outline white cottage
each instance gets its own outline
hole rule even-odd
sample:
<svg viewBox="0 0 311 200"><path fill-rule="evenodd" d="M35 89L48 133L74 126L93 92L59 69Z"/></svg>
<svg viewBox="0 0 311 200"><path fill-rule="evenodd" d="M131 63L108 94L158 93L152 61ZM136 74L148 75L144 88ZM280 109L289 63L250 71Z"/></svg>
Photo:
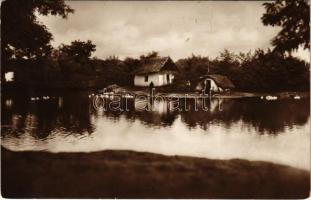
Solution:
<svg viewBox="0 0 311 200"><path fill-rule="evenodd" d="M170 57L156 57L154 58L148 59L144 64L135 71L134 81L134 85L137 86L151 86L149 85L158 86L162 86L167 85L173 83L174 78L176 73L178 73L178 69L177 67Z"/></svg>

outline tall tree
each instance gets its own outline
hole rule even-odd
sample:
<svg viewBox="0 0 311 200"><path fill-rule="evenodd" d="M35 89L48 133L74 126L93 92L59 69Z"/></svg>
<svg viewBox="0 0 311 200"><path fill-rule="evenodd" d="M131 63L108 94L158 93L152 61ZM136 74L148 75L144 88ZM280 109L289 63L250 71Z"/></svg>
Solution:
<svg viewBox="0 0 311 200"><path fill-rule="evenodd" d="M276 0L275 2L271 2L263 4L266 10L264 14L261 19L264 25L281 26L282 28L278 35L273 39L272 44L275 48L274 50L284 53L285 52L289 52L289 53L293 50L297 50L300 45L302 45L304 49L310 49L309 40L310 42L310 30L309 26L310 18L310 10L308 0Z"/></svg>
<svg viewBox="0 0 311 200"><path fill-rule="evenodd" d="M84 41L76 40L72 42L71 43L70 45L66 45L62 44L59 49L59 54L65 58L66 59L71 59L81 64L84 64L89 61L92 53L93 52L96 50L96 45L93 44L92 41L89 40L85 42Z"/></svg>
<svg viewBox="0 0 311 200"><path fill-rule="evenodd" d="M159 56L158 53L159 52L153 51L151 52L150 52L146 55L142 55L140 56L140 60L143 61L153 58L155 58Z"/></svg>
<svg viewBox="0 0 311 200"><path fill-rule="evenodd" d="M2 54L2 63L4 66L8 60L18 58L31 59L35 59L49 55L52 49L50 42L53 38L51 33L48 31L47 27L37 20L37 13L41 15L58 15L66 19L69 13L73 13L74 10L65 4L64 0L6 0L1 3L1 36L2 42L1 46Z"/></svg>

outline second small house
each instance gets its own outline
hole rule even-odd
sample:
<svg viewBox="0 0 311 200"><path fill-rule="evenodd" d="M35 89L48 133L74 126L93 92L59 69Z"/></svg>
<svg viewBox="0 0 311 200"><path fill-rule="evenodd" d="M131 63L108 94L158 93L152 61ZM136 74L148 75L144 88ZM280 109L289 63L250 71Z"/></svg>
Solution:
<svg viewBox="0 0 311 200"><path fill-rule="evenodd" d="M218 74L209 74L211 75L207 75L200 77L200 80L196 88L196 91L200 91L204 90L205 93L213 92L217 92L230 91L230 90L235 88L234 84L232 83L230 79L229 79L225 76Z"/></svg>
<svg viewBox="0 0 311 200"><path fill-rule="evenodd" d="M176 73L178 73L178 69L177 67L170 57L156 57L146 60L135 72L134 81L134 85L137 86L162 86L167 85L173 83L174 78Z"/></svg>

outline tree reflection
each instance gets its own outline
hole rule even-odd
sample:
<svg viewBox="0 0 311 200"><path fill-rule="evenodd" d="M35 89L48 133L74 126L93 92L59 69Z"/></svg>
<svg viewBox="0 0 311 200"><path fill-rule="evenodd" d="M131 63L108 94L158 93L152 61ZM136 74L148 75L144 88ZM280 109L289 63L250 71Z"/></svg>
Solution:
<svg viewBox="0 0 311 200"><path fill-rule="evenodd" d="M128 104L129 111L125 111L124 106L121 112L111 111L109 109L103 112L104 116L113 117L117 119L121 116L126 116L126 118L131 120L138 119L145 124L152 127L155 126L171 126L179 115L183 123L185 123L190 129L198 126L203 129L206 130L210 124L214 124L216 123L229 129L231 126L240 121L246 126L254 127L258 133L264 133L275 134L285 130L285 128L290 128L294 125L304 125L309 120L309 106L308 99L296 100L289 99L274 101L267 101L256 98L238 99L206 99L180 99L179 104L179 109L171 110L170 108L173 101L167 100L150 102L149 99L137 103L137 100L129 100L127 106Z"/></svg>
<svg viewBox="0 0 311 200"><path fill-rule="evenodd" d="M189 129L196 128L207 130L211 124L216 124L229 129L237 123L242 122L244 126L253 128L259 133L264 133L275 134L283 132L286 128L290 128L296 125L303 125L307 123L309 118L309 99L294 100L290 99L274 101L267 101L255 98L235 99L180 99L178 109L171 109L176 107L176 100L168 99L150 101L148 98L140 101L136 99L121 99L121 110L115 110L100 108L95 108L86 93L72 93L59 95L46 101L42 100L34 102L30 101L28 96L16 94L9 96L3 95L1 121L2 136L10 135L14 137L18 137L26 132L39 139L43 139L55 134L68 134L72 135L90 134L94 132L96 127L93 122L98 118L103 118L120 122L120 118L124 118L129 122L137 120L146 126L154 128L173 126L176 119L180 117L182 123L186 124ZM106 104L112 100L106 99Z"/></svg>
<svg viewBox="0 0 311 200"><path fill-rule="evenodd" d="M205 130L210 123L219 123L225 126L229 127L236 122L241 121L246 125L254 127L260 134L265 132L273 134L284 131L285 127L291 127L294 125L303 125L308 122L309 114L309 104L307 99L296 101L291 99L275 101L265 101L258 99L241 99L237 100L225 99L222 102L222 109L218 109L207 111L199 110L195 112L184 112L181 114L183 122L184 122L190 127L194 127L198 125ZM211 101L217 102L217 100L213 100Z"/></svg>
<svg viewBox="0 0 311 200"><path fill-rule="evenodd" d="M1 119L3 134L1 135L10 134L21 134L26 132L39 139L43 139L49 136L53 132L60 134L77 134L92 133L94 129L90 119L89 107L88 106L89 100L86 95L68 94L61 97L57 96L48 100L41 100L34 102L29 100L30 97L25 98L25 96L15 95L11 98L14 103L14 105L10 108L2 102L2 110Z"/></svg>

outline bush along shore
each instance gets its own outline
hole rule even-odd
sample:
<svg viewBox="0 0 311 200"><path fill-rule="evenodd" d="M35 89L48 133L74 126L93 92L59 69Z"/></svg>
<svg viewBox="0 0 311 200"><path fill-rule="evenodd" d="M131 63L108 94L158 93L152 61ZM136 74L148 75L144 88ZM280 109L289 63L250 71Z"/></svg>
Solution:
<svg viewBox="0 0 311 200"><path fill-rule="evenodd" d="M150 153L127 151L115 151L111 150L87 153L59 153L37 152L13 152L2 147L2 173L7 176L2 176L2 195L6 198L296 198L307 198L310 193L310 175L308 171L298 169L287 166L258 161L250 161L238 159L226 160L217 160L180 156L167 156Z"/></svg>

